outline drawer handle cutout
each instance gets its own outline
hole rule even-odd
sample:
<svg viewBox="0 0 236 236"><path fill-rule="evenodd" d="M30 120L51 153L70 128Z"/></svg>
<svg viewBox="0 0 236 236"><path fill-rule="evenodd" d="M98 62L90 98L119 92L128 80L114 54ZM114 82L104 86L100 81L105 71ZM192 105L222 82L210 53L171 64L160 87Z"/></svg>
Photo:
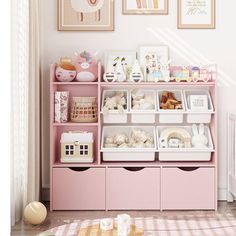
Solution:
<svg viewBox="0 0 236 236"><path fill-rule="evenodd" d="M73 171L80 172L86 171L87 170L91 168L89 167L70 167L69 169Z"/></svg>
<svg viewBox="0 0 236 236"><path fill-rule="evenodd" d="M198 167L178 167L180 170L185 171L194 171L200 168Z"/></svg>
<svg viewBox="0 0 236 236"><path fill-rule="evenodd" d="M125 167L123 168L129 171L135 172L143 170L145 167Z"/></svg>

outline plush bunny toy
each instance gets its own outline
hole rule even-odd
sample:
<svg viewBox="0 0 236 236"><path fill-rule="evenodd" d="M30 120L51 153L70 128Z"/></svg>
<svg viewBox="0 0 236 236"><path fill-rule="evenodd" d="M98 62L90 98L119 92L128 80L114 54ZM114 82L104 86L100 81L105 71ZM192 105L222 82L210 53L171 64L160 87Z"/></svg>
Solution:
<svg viewBox="0 0 236 236"><path fill-rule="evenodd" d="M199 126L199 130L196 124L193 124L192 127L193 134L192 141L192 145L196 148L206 148L208 143L208 140L204 133L205 131L205 129L204 124L200 124Z"/></svg>

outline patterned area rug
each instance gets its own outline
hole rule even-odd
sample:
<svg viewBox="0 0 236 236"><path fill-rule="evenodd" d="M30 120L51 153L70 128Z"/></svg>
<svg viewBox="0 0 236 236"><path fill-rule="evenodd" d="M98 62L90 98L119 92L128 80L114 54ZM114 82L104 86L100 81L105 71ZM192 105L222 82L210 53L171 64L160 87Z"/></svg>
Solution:
<svg viewBox="0 0 236 236"><path fill-rule="evenodd" d="M215 214L214 216L210 215L209 216L204 214L205 215L191 215L167 216L159 217L137 218L133 218L132 221L133 224L144 229L144 236L150 236L154 235L157 236L236 236L236 219L235 215L231 214ZM83 221L75 221L71 223L54 228L39 234L39 236L77 236L80 228L84 228L92 224L98 224L100 220L87 220ZM89 234L86 236L90 236Z"/></svg>

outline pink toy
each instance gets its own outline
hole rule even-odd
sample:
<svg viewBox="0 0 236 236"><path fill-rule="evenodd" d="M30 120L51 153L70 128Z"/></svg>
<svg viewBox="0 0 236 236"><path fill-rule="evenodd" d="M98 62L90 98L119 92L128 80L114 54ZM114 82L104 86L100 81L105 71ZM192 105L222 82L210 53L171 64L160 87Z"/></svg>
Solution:
<svg viewBox="0 0 236 236"><path fill-rule="evenodd" d="M71 63L71 59L69 58L61 58L59 66L56 69L56 77L58 81L63 82L71 82L76 76L76 70L75 66Z"/></svg>
<svg viewBox="0 0 236 236"><path fill-rule="evenodd" d="M94 58L93 59L91 54L85 51L78 56L77 56L75 64L76 64L76 69L77 73L76 80L80 82L93 82L97 80L98 76L98 66L97 62Z"/></svg>

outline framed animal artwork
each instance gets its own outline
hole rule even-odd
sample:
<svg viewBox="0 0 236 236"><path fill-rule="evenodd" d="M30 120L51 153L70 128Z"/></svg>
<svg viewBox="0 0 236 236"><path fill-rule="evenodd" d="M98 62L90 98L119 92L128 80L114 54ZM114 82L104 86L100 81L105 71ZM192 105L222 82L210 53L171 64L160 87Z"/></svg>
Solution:
<svg viewBox="0 0 236 236"><path fill-rule="evenodd" d="M114 0L58 0L58 30L61 31L114 31Z"/></svg>
<svg viewBox="0 0 236 236"><path fill-rule="evenodd" d="M138 15L150 15L155 14L160 15L164 15L168 14L168 0L123 0L123 14Z"/></svg>

